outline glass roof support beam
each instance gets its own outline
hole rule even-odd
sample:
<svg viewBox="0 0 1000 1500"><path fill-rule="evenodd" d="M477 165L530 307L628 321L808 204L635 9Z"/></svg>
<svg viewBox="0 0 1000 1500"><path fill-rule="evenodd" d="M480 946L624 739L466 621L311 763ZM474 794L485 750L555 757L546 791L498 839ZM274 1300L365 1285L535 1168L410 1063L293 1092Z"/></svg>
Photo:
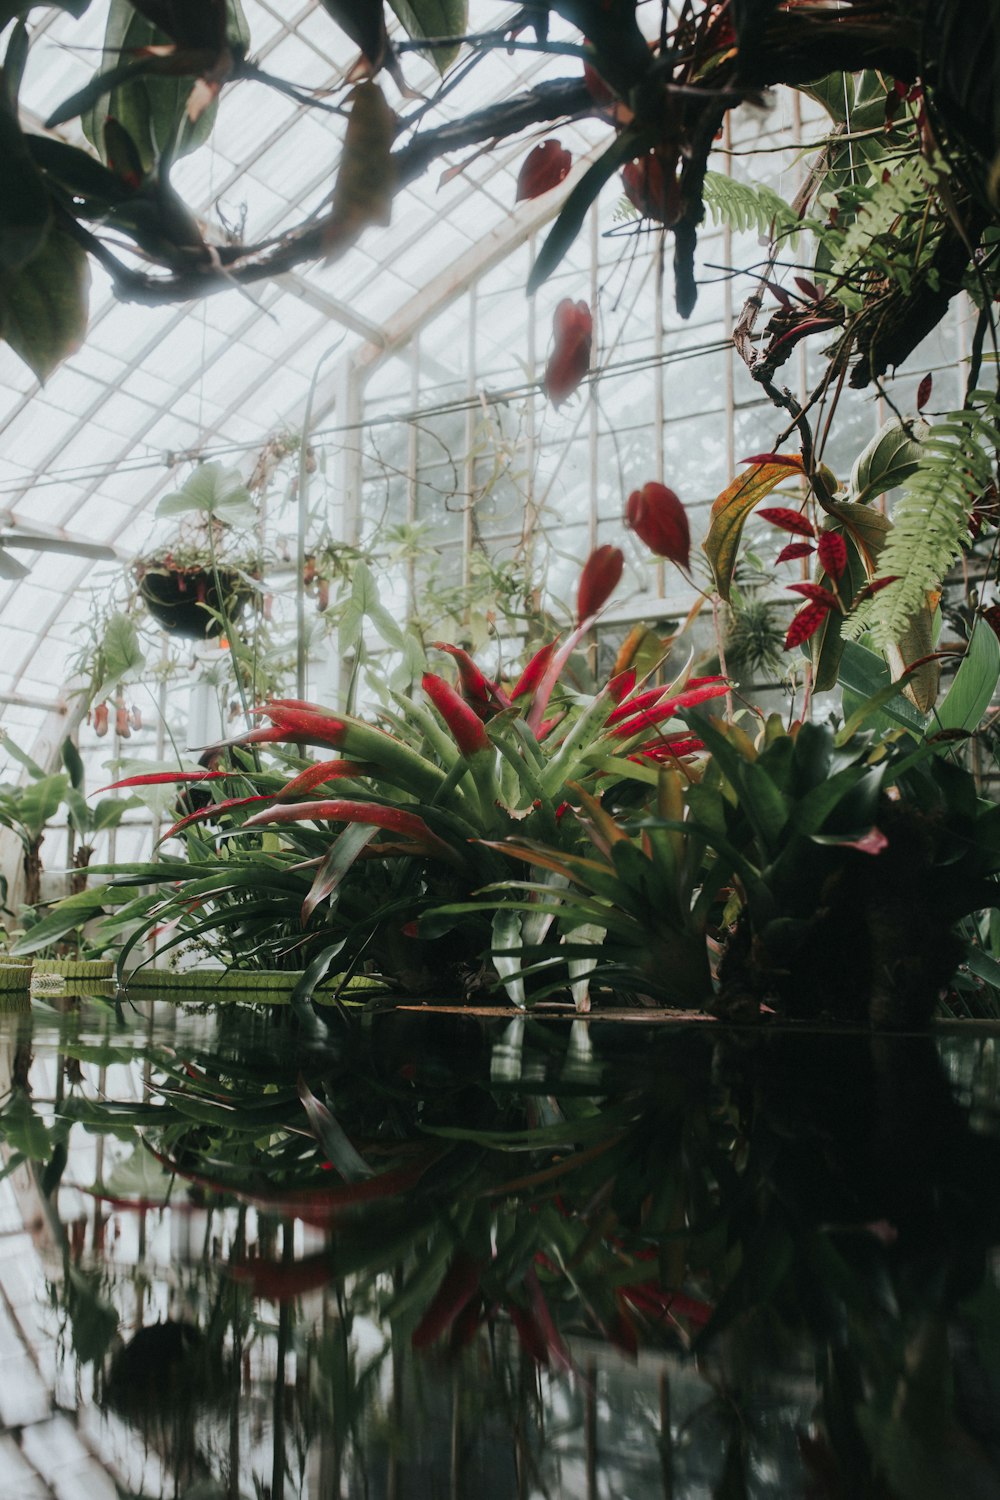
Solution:
<svg viewBox="0 0 1000 1500"><path fill-rule="evenodd" d="M296 272L288 272L271 278L273 284L297 297L325 317L358 334L368 343L381 347L385 346L386 336L380 327L356 312L347 304L323 291L313 284L304 276Z"/></svg>
<svg viewBox="0 0 1000 1500"><path fill-rule="evenodd" d="M590 153L578 159L558 194L548 194L520 205L510 214L506 223L493 228L448 269L432 279L386 322L383 329L385 344L366 343L357 356L357 367L367 373L387 355L396 351L452 302L498 265L556 216L569 193L601 152L596 146ZM324 414L317 409L317 420Z"/></svg>

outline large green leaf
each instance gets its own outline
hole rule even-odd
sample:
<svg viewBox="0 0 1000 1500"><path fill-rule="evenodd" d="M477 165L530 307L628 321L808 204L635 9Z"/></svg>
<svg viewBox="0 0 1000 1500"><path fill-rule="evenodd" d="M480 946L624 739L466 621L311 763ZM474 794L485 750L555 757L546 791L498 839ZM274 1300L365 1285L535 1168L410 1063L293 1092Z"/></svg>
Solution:
<svg viewBox="0 0 1000 1500"><path fill-rule="evenodd" d="M35 838L42 833L47 823L55 814L61 805L69 786L69 777L64 773L56 773L32 782L20 789L17 799L17 812L19 820L28 832Z"/></svg>
<svg viewBox="0 0 1000 1500"><path fill-rule="evenodd" d="M6 275L24 268L43 248L51 222L51 204L48 191L40 173L32 160L23 135L15 119L4 105L0 103L0 269L0 274Z"/></svg>
<svg viewBox="0 0 1000 1500"><path fill-rule="evenodd" d="M717 590L721 598L728 601L733 573L745 521L755 506L782 483L802 474L802 460L796 455L787 455L784 463L755 463L744 473L737 476L713 502L708 534L702 546L711 565Z"/></svg>
<svg viewBox="0 0 1000 1500"><path fill-rule="evenodd" d="M100 657L103 662L104 678L95 690L94 700L98 702L110 695L120 684L136 680L145 665L145 659L134 623L128 615L120 612L111 617L106 626L100 649Z"/></svg>
<svg viewBox="0 0 1000 1500"><path fill-rule="evenodd" d="M428 38L463 36L468 27L468 0L389 0L392 9L410 37L417 41ZM456 44L448 48L428 49L428 54L441 74L455 60L461 48Z"/></svg>
<svg viewBox="0 0 1000 1500"><path fill-rule="evenodd" d="M869 727L896 729L901 727L921 735L926 725L925 717L900 695L904 685L892 683L888 668L880 655L857 643L848 641L844 647L840 670L840 679L844 692L844 713L851 719L862 705L868 705L872 712L864 717ZM875 704L869 702L879 694L887 694Z"/></svg>
<svg viewBox="0 0 1000 1500"><path fill-rule="evenodd" d="M236 523L251 523L257 516L248 492L237 469L227 469L219 462L213 461L198 465L180 489L166 496L160 501L156 509L157 516L164 517L188 514L198 514Z"/></svg>
<svg viewBox="0 0 1000 1500"><path fill-rule="evenodd" d="M185 112L192 85L192 74L173 76L138 76L122 81L83 114L81 121L85 134L103 158L105 153L103 124L111 115L135 142L144 170L149 172L165 152L172 158L188 153L204 142L211 131L217 107L213 104L191 123ZM129 63L131 54L144 47L172 45L167 35L133 8L129 0L111 0L105 34L101 73ZM245 47L249 44L249 33L240 0L228 0L230 39Z"/></svg>
<svg viewBox="0 0 1000 1500"><path fill-rule="evenodd" d="M73 239L60 229L51 229L39 252L20 270L0 269L0 334L41 382L81 343L87 328L90 273L86 255Z"/></svg>
<svg viewBox="0 0 1000 1500"><path fill-rule="evenodd" d="M1000 641L985 620L977 619L966 652L953 682L935 716L938 727L943 730L962 730L973 732L978 728L996 689L1000 670Z"/></svg>
<svg viewBox="0 0 1000 1500"><path fill-rule="evenodd" d="M39 951L82 927L85 923L101 913L112 899L107 886L85 890L70 896L61 901L44 917L30 928L13 946L11 951L14 956L22 956Z"/></svg>
<svg viewBox="0 0 1000 1500"><path fill-rule="evenodd" d="M886 424L856 460L851 477L851 491L853 502L866 503L901 484L915 472L921 457L921 443L897 420L893 419ZM926 430L925 424L920 424L922 430Z"/></svg>

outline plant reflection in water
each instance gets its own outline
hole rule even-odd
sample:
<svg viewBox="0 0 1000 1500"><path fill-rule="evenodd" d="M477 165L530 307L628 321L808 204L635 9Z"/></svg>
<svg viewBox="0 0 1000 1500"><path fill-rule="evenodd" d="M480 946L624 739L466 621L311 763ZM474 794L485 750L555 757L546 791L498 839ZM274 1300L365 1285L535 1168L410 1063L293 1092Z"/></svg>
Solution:
<svg viewBox="0 0 1000 1500"><path fill-rule="evenodd" d="M16 1309L1 1258L0 1285L44 1371L53 1360L56 1399L128 1495L212 1496L703 1496L925 1497L1000 1494L1000 1299L995 1272L1000 1235L1000 1166L992 1038L977 1030L931 1037L727 1027L374 1013L305 1030L289 1010L226 1006L211 1018L157 1005L139 1013L89 1001L7 1018L1 1040L5 1190L32 1235L52 1311Z"/></svg>

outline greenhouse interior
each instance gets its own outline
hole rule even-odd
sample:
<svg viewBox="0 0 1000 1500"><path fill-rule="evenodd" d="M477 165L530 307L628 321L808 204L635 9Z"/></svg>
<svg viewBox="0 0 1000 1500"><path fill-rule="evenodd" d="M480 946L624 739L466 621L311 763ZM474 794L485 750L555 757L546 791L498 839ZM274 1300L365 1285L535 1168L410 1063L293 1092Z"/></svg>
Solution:
<svg viewBox="0 0 1000 1500"><path fill-rule="evenodd" d="M1000 1494L1000 0L61 0L0 3L0 1500L947 1500Z"/></svg>

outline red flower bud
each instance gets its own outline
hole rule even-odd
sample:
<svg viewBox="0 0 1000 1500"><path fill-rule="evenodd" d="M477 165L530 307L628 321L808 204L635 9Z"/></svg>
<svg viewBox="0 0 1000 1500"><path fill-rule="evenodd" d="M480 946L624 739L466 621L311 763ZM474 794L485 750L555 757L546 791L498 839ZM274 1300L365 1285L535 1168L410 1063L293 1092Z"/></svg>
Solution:
<svg viewBox="0 0 1000 1500"><path fill-rule="evenodd" d="M605 544L595 549L588 558L581 573L578 591L577 612L577 624L581 625L599 612L621 580L624 566L624 556L619 548Z"/></svg>
<svg viewBox="0 0 1000 1500"><path fill-rule="evenodd" d="M93 711L93 721L95 732L98 737L105 737L108 731L109 711L109 707L107 703L101 703L96 705Z"/></svg>
<svg viewBox="0 0 1000 1500"><path fill-rule="evenodd" d="M666 558L684 569L688 569L690 554L690 530L685 510L677 495L667 487L657 482L648 482L641 490L633 491L627 502L625 519L628 526L656 555Z"/></svg>
<svg viewBox="0 0 1000 1500"><path fill-rule="evenodd" d="M592 314L587 303L566 298L557 305L553 319L554 347L544 375L543 384L546 395L557 407L577 389L589 370L592 346L593 324Z"/></svg>

